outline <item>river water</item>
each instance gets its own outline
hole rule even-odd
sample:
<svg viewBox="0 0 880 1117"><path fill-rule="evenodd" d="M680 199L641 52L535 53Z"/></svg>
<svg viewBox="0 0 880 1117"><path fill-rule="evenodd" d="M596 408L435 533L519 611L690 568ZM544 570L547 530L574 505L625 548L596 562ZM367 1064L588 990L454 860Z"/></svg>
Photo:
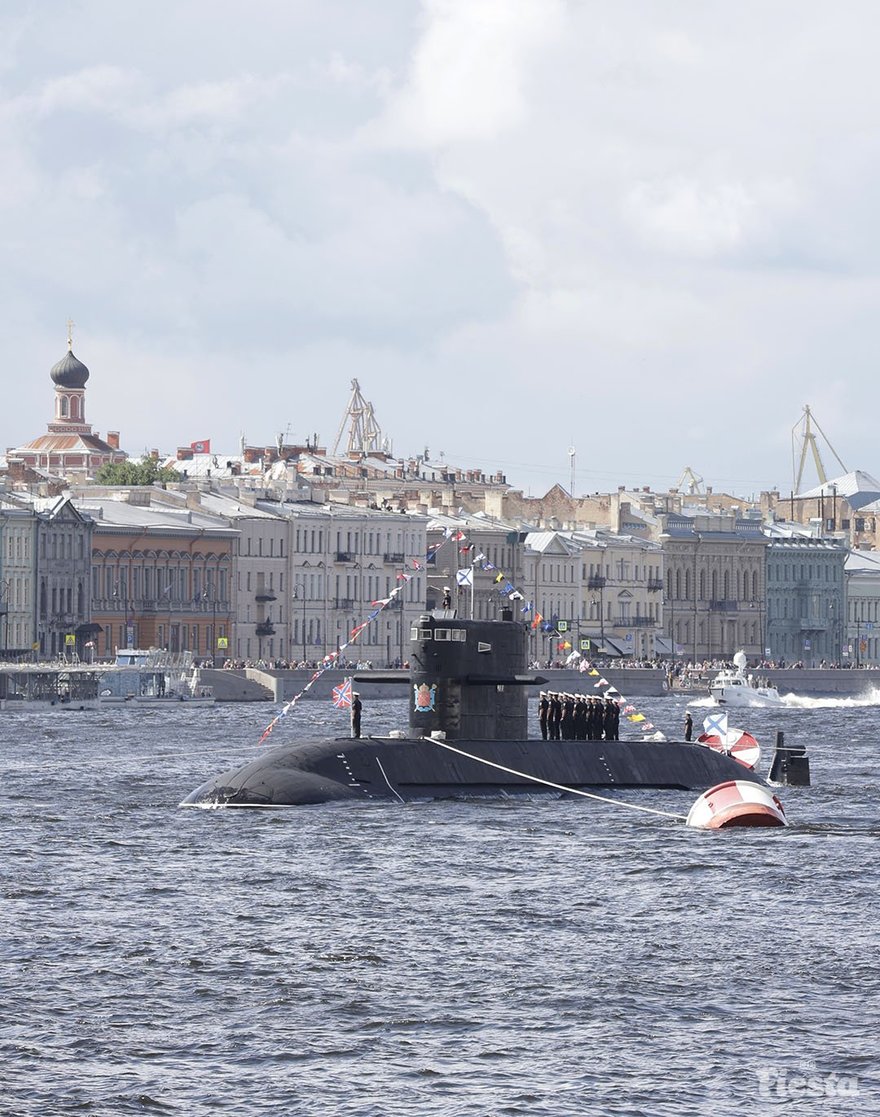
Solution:
<svg viewBox="0 0 880 1117"><path fill-rule="evenodd" d="M249 705L138 707L0 715L2 857L0 880L2 1006L1 1112L25 1115L490 1115L793 1113L879 1112L877 705L817 701L796 707L731 716L763 742L767 761L775 728L809 747L814 786L780 791L792 825L785 831L696 832L672 820L582 800L342 804L268 812L177 809L181 798L207 777L253 755L272 708ZM305 702L277 727L272 744L307 733L343 733L346 721L327 703ZM406 723L405 703L365 699L364 730L382 732ZM682 723L686 699L671 697L640 701L650 719L673 734ZM685 814L697 793L629 792L620 798Z"/></svg>

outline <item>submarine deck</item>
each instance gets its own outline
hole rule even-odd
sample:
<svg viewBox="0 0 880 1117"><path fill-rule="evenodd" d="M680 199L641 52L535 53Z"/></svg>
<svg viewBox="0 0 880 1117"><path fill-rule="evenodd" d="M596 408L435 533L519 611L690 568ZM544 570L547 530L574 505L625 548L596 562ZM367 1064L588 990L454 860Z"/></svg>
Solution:
<svg viewBox="0 0 880 1117"><path fill-rule="evenodd" d="M227 771L199 787L180 804L186 806L273 806L304 805L339 800L414 800L565 793L546 784L579 790L602 788L704 789L730 778L764 783L761 777L735 760L696 743L622 741L466 740L439 742L431 738L347 737L300 742L268 750L238 769ZM514 771L502 771L495 764Z"/></svg>

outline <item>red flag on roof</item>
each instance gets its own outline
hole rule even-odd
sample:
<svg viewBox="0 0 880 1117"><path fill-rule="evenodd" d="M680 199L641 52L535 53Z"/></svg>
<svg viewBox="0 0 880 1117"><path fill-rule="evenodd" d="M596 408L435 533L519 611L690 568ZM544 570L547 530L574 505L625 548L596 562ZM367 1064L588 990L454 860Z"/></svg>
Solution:
<svg viewBox="0 0 880 1117"><path fill-rule="evenodd" d="M210 447L210 439L197 441L191 443L190 446L194 453L207 454L211 452Z"/></svg>

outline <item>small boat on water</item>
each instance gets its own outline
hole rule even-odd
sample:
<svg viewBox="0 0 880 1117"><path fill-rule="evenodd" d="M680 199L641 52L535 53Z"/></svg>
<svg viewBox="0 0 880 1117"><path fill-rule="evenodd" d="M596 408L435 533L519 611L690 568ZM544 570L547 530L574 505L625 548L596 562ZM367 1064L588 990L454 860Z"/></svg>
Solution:
<svg viewBox="0 0 880 1117"><path fill-rule="evenodd" d="M161 649L145 649L125 648L117 650L114 664L104 668L101 673L99 697L102 704L113 704L126 702L143 703L166 703L170 701L184 701L199 704L212 704L215 700L213 688L200 683L198 672L193 663L191 652L169 653Z"/></svg>
<svg viewBox="0 0 880 1117"><path fill-rule="evenodd" d="M381 736L303 740L260 752L245 766L221 774L192 791L181 806L220 807L274 807L320 803L335 800L411 800L556 794L592 788L630 788L703 789L733 780L765 782L730 755L694 742L659 740L547 740L528 736L528 687L547 681L526 672L529 628L514 620L484 621L458 619L451 609L421 615L412 630L409 660L409 727ZM392 681L378 670L356 676L357 685Z"/></svg>
<svg viewBox="0 0 880 1117"><path fill-rule="evenodd" d="M100 676L96 669L79 665L29 664L15 664L0 666L0 710L12 712L57 710L62 711L96 710L101 705L98 693Z"/></svg>
<svg viewBox="0 0 880 1117"><path fill-rule="evenodd" d="M747 658L741 650L734 657L734 667L720 670L711 682L709 688L710 695L718 705L727 706L765 707L782 705L783 701L777 689L769 685L763 685L752 675L746 675Z"/></svg>

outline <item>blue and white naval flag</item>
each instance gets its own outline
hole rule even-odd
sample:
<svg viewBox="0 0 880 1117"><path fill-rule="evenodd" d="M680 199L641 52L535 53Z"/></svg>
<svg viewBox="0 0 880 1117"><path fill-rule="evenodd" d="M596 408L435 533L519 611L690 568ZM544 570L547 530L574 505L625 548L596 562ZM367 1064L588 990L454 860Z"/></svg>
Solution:
<svg viewBox="0 0 880 1117"><path fill-rule="evenodd" d="M704 734L708 737L717 736L723 745L726 742L728 729L728 715L727 711L720 711L709 715L704 720Z"/></svg>
<svg viewBox="0 0 880 1117"><path fill-rule="evenodd" d="M473 578L474 574L472 566L468 568L457 570L456 576L457 584L462 587L473 586Z"/></svg>

